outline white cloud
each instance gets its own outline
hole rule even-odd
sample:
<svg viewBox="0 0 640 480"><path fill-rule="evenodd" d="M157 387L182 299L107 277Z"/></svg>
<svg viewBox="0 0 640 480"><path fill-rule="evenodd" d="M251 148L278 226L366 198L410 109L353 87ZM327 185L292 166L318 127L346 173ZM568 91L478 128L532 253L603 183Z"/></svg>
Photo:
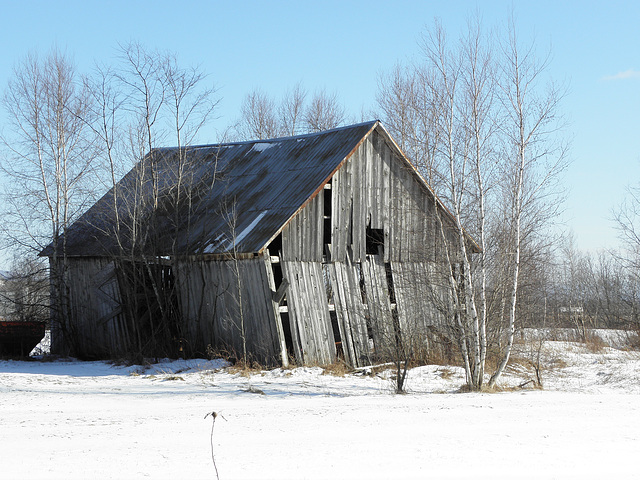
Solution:
<svg viewBox="0 0 640 480"><path fill-rule="evenodd" d="M619 80L636 79L640 79L640 71L631 69L621 72L614 75L608 76L603 77L603 79L608 81L611 80Z"/></svg>

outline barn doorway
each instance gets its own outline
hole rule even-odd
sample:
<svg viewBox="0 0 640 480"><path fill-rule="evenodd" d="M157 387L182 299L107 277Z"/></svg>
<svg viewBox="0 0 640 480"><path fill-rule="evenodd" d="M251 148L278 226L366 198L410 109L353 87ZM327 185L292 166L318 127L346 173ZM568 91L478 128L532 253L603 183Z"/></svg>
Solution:
<svg viewBox="0 0 640 480"><path fill-rule="evenodd" d="M174 357L178 353L181 337L177 294L174 271L169 263L151 263L136 261L120 261L116 270L122 302L121 307L128 320L129 328L128 336L131 351L139 355L151 357Z"/></svg>

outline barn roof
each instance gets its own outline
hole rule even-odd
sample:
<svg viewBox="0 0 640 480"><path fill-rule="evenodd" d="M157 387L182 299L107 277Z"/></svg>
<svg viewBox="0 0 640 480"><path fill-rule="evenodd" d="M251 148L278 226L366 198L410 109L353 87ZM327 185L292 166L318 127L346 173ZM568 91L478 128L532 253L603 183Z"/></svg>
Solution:
<svg viewBox="0 0 640 480"><path fill-rule="evenodd" d="M78 220L68 229L66 241L67 255L94 257L117 255L121 252L136 252L160 256L178 252L182 255L262 252L287 224L323 187L376 126L390 139L377 120L317 133L283 138L177 148L155 148ZM53 253L50 245L40 255L49 256ZM416 172L426 190L431 190Z"/></svg>
<svg viewBox="0 0 640 480"><path fill-rule="evenodd" d="M156 254L167 255L174 250L184 254L237 252L242 253L259 252L272 240L301 207L306 204L374 127L379 123L373 121L317 133L277 139L188 147L180 152L177 148L159 148L152 151L112 189L71 226L67 234L67 251L69 256L95 256L118 255L120 240L125 251L146 238L145 244ZM151 218L154 232L132 232L133 218ZM175 202L179 177L181 181L180 202ZM158 198L157 208L152 208L150 197ZM52 255L51 247L47 247L41 254ZM140 197L145 201L134 201L134 191ZM118 222L115 213L116 203L118 207ZM155 188L158 194L150 195ZM180 163L180 157L188 159Z"/></svg>

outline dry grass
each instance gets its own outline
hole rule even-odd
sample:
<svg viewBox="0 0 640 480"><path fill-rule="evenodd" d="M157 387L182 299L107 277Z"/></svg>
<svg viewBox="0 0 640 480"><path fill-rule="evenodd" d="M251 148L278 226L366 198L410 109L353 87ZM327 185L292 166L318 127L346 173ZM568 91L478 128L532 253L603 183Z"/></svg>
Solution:
<svg viewBox="0 0 640 480"><path fill-rule="evenodd" d="M591 332L592 331L587 331L585 335L584 343L587 350L591 353L601 353L605 348L609 346L602 338L595 333Z"/></svg>
<svg viewBox="0 0 640 480"><path fill-rule="evenodd" d="M549 368L552 369L560 369L568 367L568 365L566 361L558 357L553 357L548 363Z"/></svg>
<svg viewBox="0 0 640 480"><path fill-rule="evenodd" d="M330 375L335 376L342 377L353 372L353 369L340 359L337 359L333 364L327 365L323 367L323 375Z"/></svg>
<svg viewBox="0 0 640 480"><path fill-rule="evenodd" d="M461 385L457 392L458 393L498 393L502 392L507 391L508 387L503 387L497 385L491 388L486 385L487 384L483 385L479 391L473 390L466 383Z"/></svg>
<svg viewBox="0 0 640 480"><path fill-rule="evenodd" d="M436 372L441 378L446 380L449 379L454 376L455 372L452 370L446 367L439 368L441 369L436 370Z"/></svg>
<svg viewBox="0 0 640 480"><path fill-rule="evenodd" d="M255 362L246 362L239 360L232 365L226 368L227 372L234 374L238 374L243 377L249 377L256 374L262 374L264 371L264 366L260 365Z"/></svg>
<svg viewBox="0 0 640 480"><path fill-rule="evenodd" d="M529 369L531 365L532 361L521 353L513 352L510 356L507 368L513 371L524 368L525 369ZM486 371L491 371L494 369L486 368Z"/></svg>
<svg viewBox="0 0 640 480"><path fill-rule="evenodd" d="M637 331L629 331L625 336L623 345L621 345L624 349L632 351L640 351L640 333Z"/></svg>
<svg viewBox="0 0 640 480"><path fill-rule="evenodd" d="M255 374L263 374L266 366L250 359L245 360L233 350L223 349L215 349L209 344L206 349L208 360L223 359L231 365L225 368L227 372L234 374L239 374L244 377L248 377Z"/></svg>
<svg viewBox="0 0 640 480"><path fill-rule="evenodd" d="M528 379L518 385L510 386L495 386L492 393L507 392L513 392L525 390L541 390L544 388L536 380L532 379Z"/></svg>

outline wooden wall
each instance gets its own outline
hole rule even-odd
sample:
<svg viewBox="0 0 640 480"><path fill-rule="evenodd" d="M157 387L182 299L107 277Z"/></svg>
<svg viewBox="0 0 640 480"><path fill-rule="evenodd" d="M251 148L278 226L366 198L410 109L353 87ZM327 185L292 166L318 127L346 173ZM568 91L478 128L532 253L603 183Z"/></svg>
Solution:
<svg viewBox="0 0 640 480"><path fill-rule="evenodd" d="M71 317L63 329L57 329L52 325L52 350L63 351L73 344L74 355L90 357L113 356L125 353L130 341L130 330L126 319L121 310L120 294L113 261L103 258L69 258L65 280L68 287ZM73 339L64 338L64 330L73 335Z"/></svg>
<svg viewBox="0 0 640 480"><path fill-rule="evenodd" d="M345 361L354 366L363 366L372 364L372 359L367 326L367 305L364 300L360 286L361 265L353 264L347 256L347 262L331 262L327 266L331 288L331 297L335 310L343 352L345 357Z"/></svg>
<svg viewBox="0 0 640 480"><path fill-rule="evenodd" d="M332 261L345 261L347 248L352 248L354 261L364 263L366 252L366 227L384 230L384 261L424 261L433 259L436 237L436 225L433 217L434 199L416 178L413 169L397 156L380 134L374 131L338 172L334 176L332 182Z"/></svg>
<svg viewBox="0 0 640 480"><path fill-rule="evenodd" d="M336 358L335 340L332 329L325 283L321 262L282 261L283 276L288 279L287 304L289 316L289 322L293 340L293 346L296 359L302 363L313 365L321 365L333 363Z"/></svg>
<svg viewBox="0 0 640 480"><path fill-rule="evenodd" d="M267 255L253 258L234 260L179 260L176 265L176 272L184 324L183 332L191 350L205 352L208 344L221 351L225 350L241 359L243 351L242 321L244 321L245 342L251 359L266 365L278 364L282 361L281 352L281 341L276 323L277 317L277 309L272 300L273 281L268 275L269 261ZM241 320L240 311L241 305L243 315Z"/></svg>
<svg viewBox="0 0 640 480"><path fill-rule="evenodd" d="M322 191L283 229L281 259L284 275L290 283L287 294L289 315L296 357L307 363L329 363L335 359L336 353L330 310L334 311L345 360L355 366L364 365L391 349L395 340L394 315L403 331L407 332L444 322L444 317L434 301L439 289L432 287L439 231L434 215L434 197L415 176L414 170L401 159L378 132L373 131L333 177L328 188ZM382 256L367 254L367 228L382 230L384 237ZM327 209L331 211L329 223L324 222ZM325 238L330 238L330 245L322 245ZM323 229L330 225L330 237ZM322 275L322 262L328 275ZM331 201L330 209L324 203Z"/></svg>
<svg viewBox="0 0 640 480"><path fill-rule="evenodd" d="M282 244L281 258L285 261L307 261L322 262L324 245L323 244L324 204L325 193L324 189L315 197L293 218L283 231L282 236Z"/></svg>

